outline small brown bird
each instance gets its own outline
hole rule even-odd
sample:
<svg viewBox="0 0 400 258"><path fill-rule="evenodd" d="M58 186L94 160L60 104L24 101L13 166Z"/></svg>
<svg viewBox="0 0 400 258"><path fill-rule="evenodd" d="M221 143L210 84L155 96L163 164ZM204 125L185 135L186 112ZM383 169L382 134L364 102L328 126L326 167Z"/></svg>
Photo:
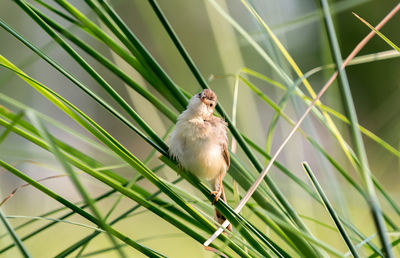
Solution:
<svg viewBox="0 0 400 258"><path fill-rule="evenodd" d="M190 100L186 110L179 115L175 130L172 133L169 141L170 149L169 148L170 155L178 161L182 167L188 170L199 178L209 181L213 190L211 194L215 194L214 204L221 197L225 202L226 199L223 187L222 181L230 165L230 159L228 149L228 143L226 121L213 115L214 110L217 103L217 96L211 89L205 89L200 93L193 96ZM225 221L225 217L215 208L215 220L220 224ZM231 225L228 230L232 231Z"/></svg>

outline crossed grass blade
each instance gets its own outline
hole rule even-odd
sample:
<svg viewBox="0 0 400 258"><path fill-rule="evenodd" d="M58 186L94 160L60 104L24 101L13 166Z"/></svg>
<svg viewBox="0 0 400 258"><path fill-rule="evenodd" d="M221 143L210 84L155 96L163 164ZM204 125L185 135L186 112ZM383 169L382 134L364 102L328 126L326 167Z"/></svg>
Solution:
<svg viewBox="0 0 400 258"><path fill-rule="evenodd" d="M375 192L374 184L372 179L367 156L361 133L358 126L358 120L349 84L347 78L346 71L343 69L339 69L339 75L340 81L339 86L342 97L345 110L350 122L350 129L355 150L356 155L359 161L358 166L362 179L368 195L369 204L375 225L378 232L379 238L384 249L385 254L389 257L394 257L393 251L386 233L386 228L378 199ZM324 19L326 28L329 38L330 45L334 55L335 62L338 67L343 67L343 62L331 15L329 9L329 3L325 0L320 0L324 14ZM400 4L399 3L387 17L391 18L400 8ZM378 26L380 28L385 24L381 22Z"/></svg>
<svg viewBox="0 0 400 258"><path fill-rule="evenodd" d="M211 223L202 216L186 202L169 188L165 183L150 170L139 160L134 156L102 128L73 105L57 94L24 74L2 57L1 55L3 66L13 71L29 84L41 93L63 111L111 149L135 169L137 169L144 176L162 190L166 194L179 204L182 208L188 212L205 227L208 231L212 232L215 228L212 223ZM127 191L127 190L105 176L95 171L71 158L68 158L73 165L102 181L112 187L116 188L137 201L135 198L139 198L140 201L145 201L138 197L135 193ZM229 246L242 255L247 256L235 243L229 241ZM210 191L207 189L208 192L207 197L211 199ZM226 240L227 236L222 236L222 239Z"/></svg>

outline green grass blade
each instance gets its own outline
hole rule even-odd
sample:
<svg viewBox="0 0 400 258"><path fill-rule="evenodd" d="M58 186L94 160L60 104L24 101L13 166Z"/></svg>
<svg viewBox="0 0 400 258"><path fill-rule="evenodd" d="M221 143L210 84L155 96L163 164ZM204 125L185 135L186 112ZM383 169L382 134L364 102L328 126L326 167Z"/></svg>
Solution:
<svg viewBox="0 0 400 258"><path fill-rule="evenodd" d="M181 227L180 229L184 231L187 234L193 237L197 240L202 243L205 239L204 237L201 237L196 233L192 230L188 228L173 218L166 214L162 213L161 212L161 217L166 220L175 225L175 222L178 228ZM40 143L40 140L38 140L23 134L20 133L22 132L18 132L16 128L14 128L17 132L31 141L37 144L42 144L42 146L44 142ZM80 163L75 161L74 166L76 166L80 168L85 171L89 170L89 171L93 173L93 170L91 170ZM240 248L238 253L245 256L244 253L240 252ZM72 162L72 160L68 158L69 162ZM124 181L120 183L125 183L128 181ZM156 211L161 211L156 209ZM171 221L168 220L171 219Z"/></svg>
<svg viewBox="0 0 400 258"><path fill-rule="evenodd" d="M165 144L150 127L130 106L95 70L65 41L59 36L27 5L22 2L18 2L22 8L26 11L28 15L38 23L53 39L59 43L61 47L65 49L75 60L86 71L92 76L95 81L99 83L108 94L130 115L155 142L163 148L168 148ZM119 116L120 120L124 122L127 125L133 130L138 131L134 129L135 127L120 115Z"/></svg>
<svg viewBox="0 0 400 258"><path fill-rule="evenodd" d="M129 86L145 98L152 104L160 111L172 121L175 121L177 116L170 108L155 97L147 90L136 82L108 59L102 55L90 46L71 33L53 20L50 19L38 10L31 7L47 24L60 33L83 50L97 60L101 64L103 65L115 74Z"/></svg>
<svg viewBox="0 0 400 258"><path fill-rule="evenodd" d="M149 138L146 136L124 117L107 103L92 91L84 85L55 62L30 43L16 32L0 19L0 25L31 49L64 75L69 79L98 103L120 120L131 129L141 136L149 143L154 146L161 152L164 150L156 144ZM28 12L30 10L27 6Z"/></svg>
<svg viewBox="0 0 400 258"><path fill-rule="evenodd" d="M75 8L67 3L67 7L59 3L71 14L81 22L84 26L82 29L87 32L91 36L105 44L132 67L151 84L153 85L156 90L160 92L161 95L168 99L171 104L178 110L182 110L182 108L171 93L169 92L163 84L151 71L146 69L135 57L130 54L122 47L102 30L95 24L88 19L85 15L80 12Z"/></svg>
<svg viewBox="0 0 400 258"><path fill-rule="evenodd" d="M219 201L214 204L224 215L227 214L227 219L232 222L235 228L244 229L241 227L247 227L261 239L265 242L264 243L274 251L279 252L279 250L274 250L274 244L269 242L269 240L264 238L264 236L259 232L250 224L238 214L236 214L231 208L223 202ZM280 211L275 208L269 203L265 201L265 196L256 191L253 197L256 201L260 202L262 207L269 210L278 217L283 217ZM237 181L241 183L244 189L248 189L252 183L246 175L243 169L236 170L230 170L229 173L236 171L236 173L232 175ZM162 159L165 163L176 171L180 171L181 175L190 182L195 182L199 180L191 174L178 168L178 167L165 157L161 157L161 161ZM231 167L236 167L237 169L239 165L234 156L231 156ZM298 241L302 241L301 237L297 239L295 234L291 234L293 230L287 232L289 236ZM238 216L240 220L243 224L239 226L233 216L231 215ZM201 191L206 195L208 190L207 190L205 186L201 183ZM301 242L297 244L300 246L306 244ZM247 232L242 232L245 234L247 235ZM284 253L279 256L284 256ZM251 240L251 238L246 240Z"/></svg>
<svg viewBox="0 0 400 258"><path fill-rule="evenodd" d="M27 240L36 235L57 224L61 221L63 221L74 214L76 212L72 211L68 213L45 225L41 227L22 237L21 240L23 241ZM111 195L116 192L116 190L112 190L94 199L97 202L101 200L110 196ZM4 253L5 252L14 246L13 244L10 245L5 247L1 249L0 250L0 254ZM22 224L18 227L16 229L22 228L37 220L31 220L27 222L23 224ZM49 215L53 214L53 211L41 215L38 217L45 217ZM85 209L88 205L86 204L80 206L81 209ZM54 211L62 210L66 209L66 207L62 207L61 209L57 209Z"/></svg>
<svg viewBox="0 0 400 258"><path fill-rule="evenodd" d="M162 81L172 94L175 97L182 107L180 111L185 108L188 102L187 98L158 63L141 43L129 28L119 16L115 11L107 2L102 0L98 0L98 1L111 18L117 25L125 35L139 53L138 59L143 63L148 65L152 70ZM59 2L65 2L65 0L56 0ZM86 0L92 2L92 0Z"/></svg>
<svg viewBox="0 0 400 258"><path fill-rule="evenodd" d="M395 51L383 51L386 53L373 54L362 56L358 58L354 58L353 61L356 60L355 64L369 62L378 60L382 60L386 58L392 58L400 56L400 54ZM388 143L364 127L359 125L361 132L366 136L377 143L390 152L400 158L400 151L399 151ZM248 68L242 68L241 72L252 76L264 81L281 89L286 90L286 86L283 85L278 82L271 79L259 73ZM325 105L321 104L317 104L318 107L339 119L340 120L350 125L350 122L347 117L340 113ZM262 91L253 85L251 86L248 85L250 82L246 80L245 84L251 88L254 92L262 98L276 110L277 105L270 103L273 102L266 98ZM332 68L336 67L332 64L321 67L316 67L305 73L304 78L307 78L315 73L327 68ZM312 99L306 96L305 96L303 92L296 89L296 94L301 97L306 104L310 104L312 101ZM300 81L298 79L296 82ZM393 54L398 53L395 55Z"/></svg>
<svg viewBox="0 0 400 258"><path fill-rule="evenodd" d="M372 30L388 44L395 50L400 53L400 48L396 45L384 35L370 24L365 20L359 16L357 14L353 13L356 17Z"/></svg>
<svg viewBox="0 0 400 258"><path fill-rule="evenodd" d="M378 199L376 195L375 190L371 176L371 172L368 163L367 155L358 125L358 121L356 112L346 73L344 69L339 69L339 75L340 81L339 86L342 97L345 110L350 122L350 129L355 150L359 163L359 170L368 194L369 203L374 220L375 225L382 245L385 251L385 254L389 257L394 257L393 252L387 235L386 234L386 229ZM320 0L324 14L324 20L335 62L337 67L342 67L343 61L335 31L327 0Z"/></svg>
<svg viewBox="0 0 400 258"><path fill-rule="evenodd" d="M46 217L57 213L66 210L64 209L68 209L65 207L61 207L52 210L41 215L38 216L41 217ZM17 231L37 221L38 220L33 219L26 221L26 222L19 225L14 228L15 231ZM0 239L3 238L9 234L6 233L2 235L0 235ZM23 237L22 236L21 240L24 241ZM1 254L1 249L0 252Z"/></svg>
<svg viewBox="0 0 400 258"><path fill-rule="evenodd" d="M294 121L284 113L278 105L273 101L269 97L262 93L262 91L249 81L243 77L239 76L246 86L247 86L264 101L269 105L287 121L290 125L294 126ZM365 127L359 126L361 131L363 132L372 139L395 155L399 157L400 152L369 131ZM338 168L338 163L328 156L325 150L314 139L307 135L299 128L299 132L303 134L308 141L313 145L332 163L334 167ZM372 177L374 184L378 189L396 213L399 214L399 208L386 192L376 179ZM349 120L344 116L337 112L332 110L325 106L321 105L322 108L333 114L340 119L345 122L349 124ZM343 169L337 169L354 187L359 188L358 192L363 192L354 180L351 179ZM350 154L355 163L359 163L353 151L350 147L347 147ZM390 224L392 228L396 229L397 228L393 223L389 221L387 216L385 216L385 220ZM315 113L317 118L324 124L322 116ZM252 72L256 77L262 79L263 77L259 75L254 72ZM297 79L297 83L299 83L301 79ZM312 101L308 101L307 104L308 104ZM332 135L334 133L331 131ZM307 74L310 75L311 73Z"/></svg>
<svg viewBox="0 0 400 258"><path fill-rule="evenodd" d="M72 167L66 160L56 145L54 140L41 121L37 118L33 112L28 112L27 115L33 122L45 141L47 142L50 147L50 151L56 158L60 163L63 169L69 176L71 180L80 194L81 196L88 205L92 212L99 222L101 228L105 229L113 245L116 246L118 245L116 241L110 232L109 227L105 222L103 217L96 206L93 200L88 193L78 178L77 174L73 171ZM118 253L122 257L126 257L126 256L121 249L117 248Z"/></svg>
<svg viewBox="0 0 400 258"><path fill-rule="evenodd" d="M6 218L1 210L0 211L0 219L3 223L6 229L13 240L18 249L23 257L32 257L24 245L21 240L16 233L11 225Z"/></svg>
<svg viewBox="0 0 400 258"><path fill-rule="evenodd" d="M306 172L309 177L309 178L324 204L341 235L353 256L355 257L359 257L359 255L356 249L353 245L343 226L340 221L335 211L329 201L323 190L309 166L306 162L303 162L302 165Z"/></svg>
<svg viewBox="0 0 400 258"><path fill-rule="evenodd" d="M22 111L14 117L13 118L9 127L6 127L4 131L0 136L0 145L3 142L11 131L12 127L16 125L19 121L25 114L25 113L26 112Z"/></svg>
<svg viewBox="0 0 400 258"><path fill-rule="evenodd" d="M289 230L293 231L293 234L296 234L300 235L306 239L311 242L316 246L320 247L321 248L327 252L337 257L344 257L342 256L344 255L334 248L330 246L324 242L319 240L312 236L302 231L293 230L287 223L278 218L274 215L270 213L267 212L267 215L270 217L278 224L283 228L287 228L287 230ZM305 253L301 254L304 255L304 254Z"/></svg>
<svg viewBox="0 0 400 258"><path fill-rule="evenodd" d="M63 131L81 141L106 154L112 156L116 156L111 151L103 146L84 135L80 133L66 125L61 123L54 119L36 110L31 109L31 108L15 99L5 95L6 94L0 93L0 100L1 100L12 106L23 110L26 112L28 109L35 113L38 117L47 123ZM0 107L0 115L7 118L11 120L15 119L15 115L5 108ZM29 126L21 120L23 126L33 132L33 127Z"/></svg>
<svg viewBox="0 0 400 258"><path fill-rule="evenodd" d="M8 214L7 219L30 219L35 221L39 220L46 221L51 221L60 223L64 223L81 227L91 229L96 231L105 232L105 231L96 227L81 223L72 221L64 220L57 219L53 218L38 216L27 216L13 215L9 215Z"/></svg>
<svg viewBox="0 0 400 258"><path fill-rule="evenodd" d="M208 85L204 78L194 63L194 62L181 42L178 37L171 25L169 23L166 17L157 3L156 0L149 0L149 3L168 34L170 38L173 42L177 49L180 54L191 71L202 88L204 89L208 88Z"/></svg>
<svg viewBox="0 0 400 258"><path fill-rule="evenodd" d="M93 216L88 213L65 199L42 185L38 183L20 171L11 166L7 163L1 160L0 161L0 166L4 168L13 174L31 185L40 191L59 202L65 206L73 210L90 221L101 227L100 221ZM114 236L146 255L158 257L164 257L164 256L134 241L128 237L124 235L118 231L110 227L108 230Z"/></svg>
<svg viewBox="0 0 400 258"><path fill-rule="evenodd" d="M313 139L309 138L310 142L314 145L314 147L321 151L321 153L340 173L344 177L361 195L366 200L366 196L363 191L357 184L339 164L324 150L323 150L321 146L316 143ZM322 203L317 195L310 189L308 185L303 182L302 180L292 173L286 168L281 164L275 160L274 165L300 187L309 195L315 200L319 203L323 204ZM248 138L244 136L249 145L268 160L271 158L264 150ZM366 237L354 226L350 223L346 221L342 218L339 219L352 231L359 236L362 241ZM385 221L387 219L388 224L395 228L397 228L392 221L388 220L388 217L385 217ZM375 245L368 243L368 244L375 252L378 251Z"/></svg>
<svg viewBox="0 0 400 258"><path fill-rule="evenodd" d="M117 54L126 61L144 77L149 83L153 85L156 90L160 92L177 110L182 111L185 106L182 106L172 93L169 91L167 86L156 76L152 70L147 68L145 60L139 55L134 57L130 54L123 48L116 43L115 41L77 9L67 1L62 0L58 0L57 3L61 6L77 19L83 24L85 25L87 29L104 43L108 46ZM135 47L132 48L130 43L126 40L124 36L120 34L118 29L113 26L110 28L112 32L116 33L117 37L119 36L121 41L127 43L128 49L132 51L134 54L138 54L138 51L136 51ZM91 2L87 2L99 16L100 13L99 19L102 19L105 24L109 26L112 22L108 20L100 9L90 1ZM139 60L136 58L142 58Z"/></svg>
<svg viewBox="0 0 400 258"><path fill-rule="evenodd" d="M161 189L166 194L185 210L205 226L209 232L213 232L216 228L207 220L202 216L190 205L175 193L139 160L91 119L70 103L54 92L22 73L5 59L0 56L4 66L12 70L52 102L64 112L76 121L111 149L129 164L143 175L151 182ZM139 197L134 193L127 190L108 178L109 175L105 176L93 170L74 159L68 158L69 162L78 168L88 173L103 182L134 199L136 202ZM211 200L210 190L205 188L203 189L207 192L206 196ZM239 248L234 243L230 242L233 248ZM200 183L196 181L195 187L199 187ZM79 116L69 109L68 107L72 108ZM242 252L240 248L235 251ZM221 237L226 240L226 235ZM111 175L113 178L115 181L115 175ZM230 218L236 220L235 216ZM86 119L83 120L80 116L84 117ZM85 120L89 121L90 125L85 121ZM63 103L66 103L67 107ZM225 212L229 212L227 209Z"/></svg>
<svg viewBox="0 0 400 258"><path fill-rule="evenodd" d="M78 21L62 12L50 5L46 3L41 0L33 0L36 2L47 9L61 17L67 21L77 26L82 27L83 27Z"/></svg>

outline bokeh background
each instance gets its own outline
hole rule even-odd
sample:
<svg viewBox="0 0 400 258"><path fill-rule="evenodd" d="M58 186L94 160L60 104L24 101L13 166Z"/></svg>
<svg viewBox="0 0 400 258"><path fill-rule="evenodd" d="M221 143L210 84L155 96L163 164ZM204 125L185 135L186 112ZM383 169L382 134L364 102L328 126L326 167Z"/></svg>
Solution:
<svg viewBox="0 0 400 258"><path fill-rule="evenodd" d="M246 66L275 80L279 78L248 42L206 1L159 0L160 5L188 51L204 76L210 80L210 86L217 93L219 101L231 116L233 103L234 81L233 75ZM396 148L400 148L400 120L398 115L400 110L400 57L347 67L347 72L360 123ZM273 30L290 53L303 72L332 62L330 51L318 3L313 0L255 0L251 1L264 20ZM0 28L0 53L16 64L31 76L67 98L97 121L138 157L144 159L151 150L150 146L133 134L52 68L4 30ZM199 92L200 88L146 1L136 0L112 0L111 4L178 85L193 94ZM277 159L307 183L307 178L299 163L306 159L316 171L321 184L325 186L333 204L357 225L374 233L366 204L340 177L334 169L300 135L296 135ZM128 233L172 257L185 257L189 251L193 257L212 257L200 246L154 215L144 212L117 224L116 228L122 228ZM382 19L398 1L391 0L342 0L331 2L337 32L343 57L347 56L360 40L369 32L368 28L351 14L356 13L374 25ZM110 99L91 78L30 19L13 1L6 0L0 2L0 18L5 21L107 100ZM53 156L17 136L11 134L0 146L0 158L18 166L24 172L37 179L62 173ZM265 145L267 129L274 113L272 109L262 101L246 85L239 85L239 95L237 108L237 127L261 146ZM10 72L0 67L0 94L13 98L30 107L42 112L85 135L84 131L50 103ZM372 171L394 200L400 205L400 167L399 159L368 139L364 138ZM50 257L91 231L77 226L62 223L56 227L26 242L27 247L35 257ZM262 28L238 0L217 1L274 59L295 80L295 74ZM59 206L56 202L30 187L21 188L10 200L0 207L6 215L38 216ZM128 88L99 64L88 57L87 59L135 109L162 136L171 124L146 103L143 98ZM324 209L315 206L303 192L276 169L272 169L270 174L285 195L301 214L331 223ZM358 176L346 159L337 142L315 118L306 119L302 128L316 138L347 169L354 172L352 176L359 182ZM117 160L49 125L51 132L85 152L111 165L118 164ZM64 177L43 182L47 186L73 201L79 201L80 197L68 179ZM83 33L73 27L74 34L95 45L98 50L113 60L139 82L145 83L136 73L103 46L90 39ZM0 200L24 183L0 168ZM315 234L341 250L346 250L339 236L333 237L328 230L311 222L307 222ZM400 42L400 15L396 15L381 31L396 44ZM336 82L323 97L322 102L344 114ZM392 49L382 40L375 36L359 54L360 56ZM260 80L252 79L253 83L277 103L283 95L282 91ZM280 119L271 149L275 151L291 128L286 122ZM309 78L314 90L318 91L333 72L332 68L326 69ZM304 109L303 103L293 98L285 110L296 121ZM93 182L88 176L81 175L86 186L95 197L107 189ZM106 237L100 237L91 243L87 250L96 250L108 243ZM90 16L90 11L83 1L73 1L80 10ZM173 171L165 169L160 172L163 177L172 180L177 177ZM338 127L349 142L348 127L336 120ZM128 178L136 172L123 167L117 170ZM198 194L189 184L181 183L181 187L194 194ZM15 257L18 253L15 248L0 257ZM27 219L10 219L14 226L23 223ZM1 238L0 247L9 244L11 239ZM1 97L0 105L18 111L9 106L5 99ZM112 199L99 206L104 210L112 204ZM83 223L88 223L75 215L70 220ZM156 190L151 184L143 182L149 190ZM130 205L131 201L123 200L121 206ZM97 257L109 257L114 253L105 253ZM138 256L138 252L127 250L133 256ZM0 225L0 235L7 231ZM54 15L55 20L66 23ZM243 155L238 148L238 156ZM388 206L383 202L383 209Z"/></svg>

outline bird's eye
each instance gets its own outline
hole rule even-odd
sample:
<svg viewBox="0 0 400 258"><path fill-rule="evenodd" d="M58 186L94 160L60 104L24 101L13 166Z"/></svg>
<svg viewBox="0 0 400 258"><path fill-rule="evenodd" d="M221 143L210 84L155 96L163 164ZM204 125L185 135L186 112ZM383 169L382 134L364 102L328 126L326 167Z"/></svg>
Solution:
<svg viewBox="0 0 400 258"><path fill-rule="evenodd" d="M208 105L211 107L213 107L213 104L211 103Z"/></svg>

